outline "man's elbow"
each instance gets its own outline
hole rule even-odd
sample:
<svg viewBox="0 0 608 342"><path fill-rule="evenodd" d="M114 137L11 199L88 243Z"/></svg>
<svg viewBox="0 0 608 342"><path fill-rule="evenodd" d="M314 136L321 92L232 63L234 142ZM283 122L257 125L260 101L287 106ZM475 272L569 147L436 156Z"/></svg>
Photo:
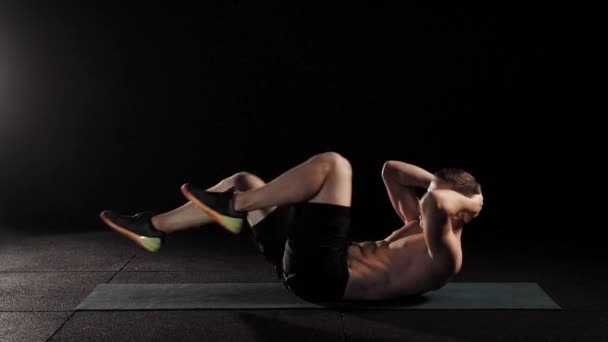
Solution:
<svg viewBox="0 0 608 342"><path fill-rule="evenodd" d="M381 175L384 177L389 177L394 178L396 173L397 168L396 167L396 161L392 160L389 160L384 163L382 168Z"/></svg>
<svg viewBox="0 0 608 342"><path fill-rule="evenodd" d="M382 176L386 176L390 171L391 166L390 161L386 161L383 165L382 167L381 174Z"/></svg>
<svg viewBox="0 0 608 342"><path fill-rule="evenodd" d="M423 215L430 215L438 217L446 216L447 212L445 209L445 200L440 192L432 190L434 191L427 192L423 197L420 203L420 205Z"/></svg>
<svg viewBox="0 0 608 342"><path fill-rule="evenodd" d="M436 192L438 191L433 190L429 191L422 197L421 202L421 208L427 210L433 210L439 208L439 203L441 195Z"/></svg>

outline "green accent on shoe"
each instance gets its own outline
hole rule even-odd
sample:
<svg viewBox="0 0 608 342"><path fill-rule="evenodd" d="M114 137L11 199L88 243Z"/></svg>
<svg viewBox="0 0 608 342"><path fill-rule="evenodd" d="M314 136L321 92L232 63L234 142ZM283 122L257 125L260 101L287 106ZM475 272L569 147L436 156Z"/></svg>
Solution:
<svg viewBox="0 0 608 342"><path fill-rule="evenodd" d="M231 232L235 234L239 234L241 231L243 223L243 219L239 218L230 217L222 215L220 215L220 224L222 225Z"/></svg>
<svg viewBox="0 0 608 342"><path fill-rule="evenodd" d="M157 252L161 247L162 240L160 238L154 237L150 237L140 236L140 240L143 247L147 250L151 252Z"/></svg>

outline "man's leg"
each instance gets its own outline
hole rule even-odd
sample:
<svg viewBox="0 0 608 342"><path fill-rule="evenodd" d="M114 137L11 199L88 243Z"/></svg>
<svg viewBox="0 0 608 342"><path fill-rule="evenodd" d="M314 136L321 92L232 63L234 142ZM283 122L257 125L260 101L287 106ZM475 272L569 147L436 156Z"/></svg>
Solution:
<svg viewBox="0 0 608 342"><path fill-rule="evenodd" d="M282 271L281 278L285 286L296 295L307 300L325 302L343 299L349 276L347 264L346 249L351 219L350 213L352 186L352 172L349 162L345 159L338 156L332 156L333 160L332 165L321 188L313 198L297 206L294 223L290 228L282 260Z"/></svg>
<svg viewBox="0 0 608 342"><path fill-rule="evenodd" d="M234 193L213 193L202 190L190 184L183 184L182 191L184 195L227 229L240 229L239 224L243 213L270 207L291 208L290 204L294 204L294 214L297 219L287 224L285 239L280 245L271 239L268 246L274 248L266 254L278 266L277 273L285 285L296 294L308 298L339 299L343 294L348 278L345 252L346 240L350 222L350 212L352 189L352 169L348 160L336 153L330 152L313 156L303 163L292 168L264 186L246 191L238 191ZM269 232L260 226L262 232Z"/></svg>
<svg viewBox="0 0 608 342"><path fill-rule="evenodd" d="M242 220L246 213L256 210L303 202L315 202L333 204L349 207L351 203L352 182L352 169L347 159L334 152L328 152L313 156L303 163L296 166L282 174L272 181L261 187L245 191L238 191L228 194L211 192L199 189L191 184L182 185L182 191L186 197L202 209L217 222L230 231L237 231L241 229Z"/></svg>
<svg viewBox="0 0 608 342"><path fill-rule="evenodd" d="M352 169L348 160L336 152L326 152L312 157L303 163L298 165L282 174L278 177L264 186L246 191L236 191L234 205L236 211L250 211L274 206L304 202L312 202L327 203L345 206L351 206L352 180Z"/></svg>
<svg viewBox="0 0 608 342"><path fill-rule="evenodd" d="M208 216L197 209L190 202L169 212L158 215L149 211L130 215L121 214L112 210L104 210L99 217L111 228L130 239L148 251L155 252L159 250L166 234L181 230L199 226L213 222ZM233 187L242 191L246 191L253 188L263 186L264 182L256 176L245 172L240 172L222 181L208 191L221 192ZM248 213L247 218L252 225L258 222L276 208L272 207L261 210L255 210Z"/></svg>
<svg viewBox="0 0 608 342"><path fill-rule="evenodd" d="M158 230L168 234L178 231L198 227L215 221L210 216L200 209L193 203L189 202L173 210L153 216L151 219L153 226ZM223 180L206 191L213 192L223 192L233 187L240 191L246 191L264 186L265 182L257 176L247 172L240 172ZM250 226L254 225L275 209L272 207L249 212L247 218Z"/></svg>

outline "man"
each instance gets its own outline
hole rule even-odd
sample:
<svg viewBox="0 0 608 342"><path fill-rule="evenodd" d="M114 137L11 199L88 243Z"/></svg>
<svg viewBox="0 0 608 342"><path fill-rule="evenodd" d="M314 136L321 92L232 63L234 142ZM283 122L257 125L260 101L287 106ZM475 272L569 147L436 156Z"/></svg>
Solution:
<svg viewBox="0 0 608 342"><path fill-rule="evenodd" d="M113 229L128 237L149 251L158 251L166 234L180 230L215 222L235 234L240 232L245 221L249 223L254 238L263 254L275 267L278 277L289 290L304 299L316 302L328 302L342 300L381 300L424 293L441 287L460 270L462 262L461 237L463 226L478 215L483 204L480 186L468 172L456 169L443 169L434 174L408 163L397 161L388 161L383 165L382 176L392 205L405 225L383 240L356 243L347 241L350 218L352 183L352 169L347 159L334 151L316 155L282 174L267 184L258 177L247 172L239 172L205 191L191 184L184 184L180 189L189 202L180 208L158 215L152 212L144 212L131 216L109 211L102 212L100 218ZM416 195L416 188L428 189L420 200Z"/></svg>

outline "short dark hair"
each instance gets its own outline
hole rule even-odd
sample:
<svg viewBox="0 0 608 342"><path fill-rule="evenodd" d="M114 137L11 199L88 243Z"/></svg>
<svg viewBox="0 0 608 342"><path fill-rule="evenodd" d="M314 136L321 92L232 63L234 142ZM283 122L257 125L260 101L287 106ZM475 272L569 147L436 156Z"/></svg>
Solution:
<svg viewBox="0 0 608 342"><path fill-rule="evenodd" d="M477 181L470 173L458 168L444 168L437 171L434 175L435 177L451 186L453 190L460 193L465 196L470 197L476 194L481 194L481 186Z"/></svg>

